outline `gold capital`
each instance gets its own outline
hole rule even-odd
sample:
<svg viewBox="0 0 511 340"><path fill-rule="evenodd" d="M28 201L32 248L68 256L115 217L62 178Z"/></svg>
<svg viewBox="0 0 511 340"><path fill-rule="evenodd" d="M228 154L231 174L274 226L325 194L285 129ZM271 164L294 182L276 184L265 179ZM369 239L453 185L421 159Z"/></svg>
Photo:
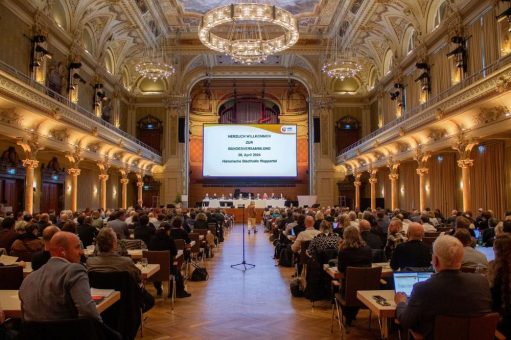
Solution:
<svg viewBox="0 0 511 340"><path fill-rule="evenodd" d="M474 160L470 159L466 158L468 159L461 159L457 161L458 166L461 168L467 168L473 166Z"/></svg>
<svg viewBox="0 0 511 340"><path fill-rule="evenodd" d="M107 181L109 177L109 175L105 174L101 174L97 177L99 177L100 181Z"/></svg>
<svg viewBox="0 0 511 340"><path fill-rule="evenodd" d="M38 167L39 163L40 162L34 159L26 159L22 161L22 163L25 168L29 168L34 169Z"/></svg>
<svg viewBox="0 0 511 340"><path fill-rule="evenodd" d="M67 171L69 175L75 176L79 176L81 172L81 169L75 168L69 168Z"/></svg>
<svg viewBox="0 0 511 340"><path fill-rule="evenodd" d="M423 176L427 174L428 174L429 170L428 168L423 167L421 168L417 168L416 171L417 174L422 177Z"/></svg>
<svg viewBox="0 0 511 340"><path fill-rule="evenodd" d="M128 184L129 183L129 179L127 178L121 178L120 183L124 185L124 184Z"/></svg>

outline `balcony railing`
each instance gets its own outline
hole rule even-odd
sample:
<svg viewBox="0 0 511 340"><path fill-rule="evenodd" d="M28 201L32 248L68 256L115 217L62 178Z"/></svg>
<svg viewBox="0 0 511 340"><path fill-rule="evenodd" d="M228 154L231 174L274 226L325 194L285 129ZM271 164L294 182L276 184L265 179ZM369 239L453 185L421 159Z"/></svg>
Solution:
<svg viewBox="0 0 511 340"><path fill-rule="evenodd" d="M126 139L131 141L153 153L157 156L161 156L161 152L144 143L126 132L118 128L112 124L97 116L91 112L51 89L37 82L23 73L2 61L0 59L0 70L5 72L34 89L50 97L71 109L75 110L85 117L92 120Z"/></svg>
<svg viewBox="0 0 511 340"><path fill-rule="evenodd" d="M501 68L511 62L511 54L501 58L494 63L482 69L478 72L465 78L459 83L451 87L445 91L429 99L424 103L416 106L410 110L405 112L402 116L389 122L382 127L365 136L356 142L343 149L337 156L340 156L356 148L362 144L389 130L406 121L422 121L427 117L421 117L430 113L425 110L431 107L457 93L465 89L480 80L488 77Z"/></svg>

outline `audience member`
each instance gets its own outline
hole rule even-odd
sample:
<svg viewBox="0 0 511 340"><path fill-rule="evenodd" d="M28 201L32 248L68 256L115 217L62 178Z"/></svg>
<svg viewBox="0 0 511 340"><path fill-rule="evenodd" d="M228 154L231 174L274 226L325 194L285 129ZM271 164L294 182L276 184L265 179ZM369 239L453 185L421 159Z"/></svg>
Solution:
<svg viewBox="0 0 511 340"><path fill-rule="evenodd" d="M421 241L424 235L424 230L422 225L415 222L409 223L408 234L408 241L397 245L393 253L390 264L391 268L395 271L404 269L408 267L429 267L431 264L431 247Z"/></svg>
<svg viewBox="0 0 511 340"><path fill-rule="evenodd" d="M308 248L308 253L312 256L316 256L327 250L332 249L337 251L339 246L340 238L337 234L333 233L331 223L323 219L320 224L319 229L320 233L315 237L311 241Z"/></svg>
<svg viewBox="0 0 511 340"><path fill-rule="evenodd" d="M139 220L135 227L134 232L134 238L142 240L147 245L148 245L153 235L155 234L156 230L152 223L149 223L149 216L144 214L139 216Z"/></svg>
<svg viewBox="0 0 511 340"><path fill-rule="evenodd" d="M486 271L488 266L488 262L486 256L482 253L471 247L472 239L468 230L462 228L457 230L454 236L463 244L464 248L464 256L462 260L462 268L473 268L479 271Z"/></svg>
<svg viewBox="0 0 511 340"><path fill-rule="evenodd" d="M9 253L10 253L12 245L15 241L18 236L18 234L14 231L15 221L14 219L10 217L5 217L1 223L0 238L0 248L4 248Z"/></svg>
<svg viewBox="0 0 511 340"><path fill-rule="evenodd" d="M291 246L292 251L296 253L300 252L301 247L301 243L305 241L310 241L319 234L321 234L319 230L314 229L314 218L311 216L306 216L305 219L305 230L301 232L297 235L296 239Z"/></svg>
<svg viewBox="0 0 511 340"><path fill-rule="evenodd" d="M359 225L360 235L365 242L370 248L375 250L382 249L383 247L382 242L380 236L375 233L371 230L371 226L369 221L365 219L361 219L363 220L360 220Z"/></svg>
<svg viewBox="0 0 511 340"><path fill-rule="evenodd" d="M120 256L117 252L117 234L111 227L106 227L101 229L97 236L96 245L99 251L98 256L88 257L87 262L88 271L103 272L119 272L124 271L128 272L137 283L141 284L141 271L136 267L131 258ZM143 302L141 307L144 312L150 310L154 305L154 299L143 287L142 290Z"/></svg>
<svg viewBox="0 0 511 340"><path fill-rule="evenodd" d="M341 242L338 258L338 269L340 273L345 273L347 267L370 267L372 262L372 250L361 237L357 228L353 226L349 226L344 230L343 239ZM356 317L359 309L358 307L347 307L342 309L348 326L349 326ZM344 297L345 280L343 277L343 281L341 285L341 293Z"/></svg>
<svg viewBox="0 0 511 340"><path fill-rule="evenodd" d="M52 238L49 246L51 257L46 264L26 277L21 286L19 293L24 321L46 321L71 319L79 317L101 319L90 293L90 285L85 268L79 264L80 258L83 253L77 235L67 232L57 232Z"/></svg>
<svg viewBox="0 0 511 340"><path fill-rule="evenodd" d="M37 235L38 231L37 224L32 223L30 224L26 224L24 228L24 232L18 236L18 237L12 244L10 254L11 256L15 256L22 260L27 262L31 261L33 254L43 249L43 244Z"/></svg>
<svg viewBox="0 0 511 340"><path fill-rule="evenodd" d="M117 212L112 216L113 219L107 222L107 226L111 228L117 234L117 238L120 239L124 239L129 238L129 230L126 222L125 221L125 214L123 210L121 210Z"/></svg>
<svg viewBox="0 0 511 340"><path fill-rule="evenodd" d="M402 230L402 221L397 218L393 218L390 222L389 226L388 231L387 241L385 247L385 254L387 259L391 259L395 249L398 245L406 241L406 237L404 232Z"/></svg>
<svg viewBox="0 0 511 340"><path fill-rule="evenodd" d="M41 267L48 262L51 257L50 248L50 242L53 237L56 233L60 231L58 227L54 225L50 225L44 229L42 233L42 237L44 245L44 249L33 254L31 260L31 264L33 271L37 270Z"/></svg>
<svg viewBox="0 0 511 340"><path fill-rule="evenodd" d="M423 227L425 233L431 232L435 232L437 231L435 227L431 224L430 223L430 216L427 214L423 214L420 216L420 220Z"/></svg>
<svg viewBox="0 0 511 340"><path fill-rule="evenodd" d="M492 300L492 309L498 312L501 316L499 323L497 327L506 337L507 339L511 339L511 252L511 234L505 233L497 236L494 243L495 260L489 263L488 278L490 285Z"/></svg>
<svg viewBox="0 0 511 340"><path fill-rule="evenodd" d="M485 314L491 312L491 300L489 286L484 276L460 272L463 255L463 246L459 240L452 236L444 235L437 238L433 246L432 263L436 273L430 279L415 284L409 301L404 293L397 293L395 297L397 318L404 329L411 329L419 332L427 339L433 339L433 329L436 315L457 316L461 317Z"/></svg>
<svg viewBox="0 0 511 340"><path fill-rule="evenodd" d="M77 233L85 249L88 246L93 244L98 232L96 228L92 226L92 220L90 217L81 215L77 219L78 224L77 228Z"/></svg>
<svg viewBox="0 0 511 340"><path fill-rule="evenodd" d="M173 239L169 237L171 228L170 224L164 222L151 239L148 245L148 249L154 251L169 251L171 256L173 257L177 255L177 250L176 245ZM175 275L176 281L176 297L183 298L191 296L191 294L185 291L184 282L183 278L178 268L172 263L170 263L171 271ZM154 282L154 285L157 291L157 295L160 296L162 295L162 282ZM169 293L169 297L171 297L172 291L170 288Z"/></svg>

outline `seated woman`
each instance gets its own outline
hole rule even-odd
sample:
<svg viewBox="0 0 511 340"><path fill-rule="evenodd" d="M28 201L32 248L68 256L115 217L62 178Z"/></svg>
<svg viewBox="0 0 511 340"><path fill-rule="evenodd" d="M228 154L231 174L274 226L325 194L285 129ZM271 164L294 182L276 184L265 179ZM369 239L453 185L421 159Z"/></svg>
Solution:
<svg viewBox="0 0 511 340"><path fill-rule="evenodd" d="M170 237L171 225L165 222L160 225L160 227L155 234L151 239L148 246L149 250L154 251L170 251L171 256L177 256L177 249L174 240ZM184 281L180 271L171 262L171 272L175 275L176 285L176 298L184 298L192 295L184 290ZM153 284L157 291L157 295L161 296L163 291L162 290L161 282L154 282ZM171 297L172 292L169 290L169 297Z"/></svg>
<svg viewBox="0 0 511 340"><path fill-rule="evenodd" d="M501 318L496 328L505 335L508 340L511 336L511 282L510 278L511 272L511 235L507 234L508 233L497 236L494 243L495 259L489 263L488 274L488 278L490 285L492 297L492 309L500 314Z"/></svg>
<svg viewBox="0 0 511 340"><path fill-rule="evenodd" d="M339 246L340 238L337 234L333 233L331 223L323 219L319 227L320 232L317 236L312 239L307 250L310 256L320 256L320 257L330 250L335 250L336 254ZM329 259L317 259L322 263L327 263Z"/></svg>
<svg viewBox="0 0 511 340"><path fill-rule="evenodd" d="M344 230L343 237L343 241L341 241L338 259L338 269L340 273L345 273L347 267L371 267L372 259L372 249L363 241L357 228L353 226L349 226ZM353 320L355 319L359 309L358 307L343 307L343 313L345 317L347 326L350 326ZM345 288L345 280L344 278L340 289ZM344 291L341 290L341 295L344 295Z"/></svg>
<svg viewBox="0 0 511 340"><path fill-rule="evenodd" d="M197 214L194 224L194 229L208 229L207 217L206 214L205 214L201 212Z"/></svg>
<svg viewBox="0 0 511 340"><path fill-rule="evenodd" d="M387 240L385 248L384 247L386 258L390 260L395 249L400 243L405 242L407 238L406 238L405 234L402 230L402 221L397 218L393 218L390 223L389 226Z"/></svg>
<svg viewBox="0 0 511 340"><path fill-rule="evenodd" d="M19 260L30 262L33 254L42 250L43 250L43 244L41 240L37 237L38 231L38 227L36 223L29 222L31 223L26 224L24 228L19 230L21 233L18 237L12 244L10 252L10 256L15 256L19 258Z"/></svg>

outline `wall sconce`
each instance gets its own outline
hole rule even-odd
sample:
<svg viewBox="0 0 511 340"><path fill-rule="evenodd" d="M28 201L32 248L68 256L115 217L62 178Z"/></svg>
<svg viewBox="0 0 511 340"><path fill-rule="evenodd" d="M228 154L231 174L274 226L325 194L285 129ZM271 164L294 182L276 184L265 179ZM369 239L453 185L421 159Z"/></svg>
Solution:
<svg viewBox="0 0 511 340"><path fill-rule="evenodd" d="M455 49L446 54L449 59L455 59L456 67L462 69L465 73L467 70L467 59L466 42L470 37L466 39L460 36L455 36L451 38L451 42L458 45Z"/></svg>
<svg viewBox="0 0 511 340"><path fill-rule="evenodd" d="M420 82L421 91L427 93L431 92L431 86L430 69L428 64L424 62L419 62L421 63L416 63L416 65L417 69L422 70L422 72L419 77L414 81L419 82Z"/></svg>
<svg viewBox="0 0 511 340"><path fill-rule="evenodd" d="M97 195L98 194L98 190L97 186L94 186L93 189L93 195Z"/></svg>
<svg viewBox="0 0 511 340"><path fill-rule="evenodd" d="M404 185L403 187L402 185L400 189L401 195L404 195L405 191Z"/></svg>
<svg viewBox="0 0 511 340"><path fill-rule="evenodd" d="M496 16L496 18L499 23L507 19L510 24L511 24L511 8L510 6L508 9ZM510 25L508 29L508 32L511 32L511 25ZM509 0L501 0L504 2L509 2Z"/></svg>
<svg viewBox="0 0 511 340"><path fill-rule="evenodd" d="M115 187L113 189L113 196L115 197L117 193L117 191Z"/></svg>
<svg viewBox="0 0 511 340"><path fill-rule="evenodd" d="M78 87L80 82L84 84L87 82L82 78L78 72L82 65L81 62L73 61L68 66L69 77L68 78L68 84L69 99L74 103L78 103Z"/></svg>

